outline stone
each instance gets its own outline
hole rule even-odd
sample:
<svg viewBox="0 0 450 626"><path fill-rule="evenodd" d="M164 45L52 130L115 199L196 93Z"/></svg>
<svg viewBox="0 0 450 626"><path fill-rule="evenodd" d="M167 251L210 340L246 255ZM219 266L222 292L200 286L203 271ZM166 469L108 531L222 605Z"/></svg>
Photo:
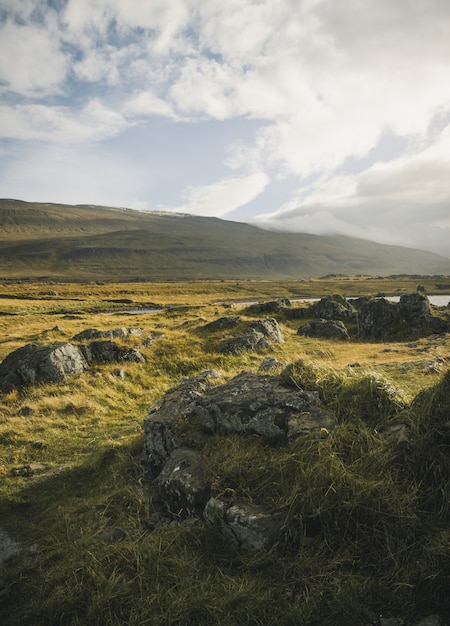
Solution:
<svg viewBox="0 0 450 626"><path fill-rule="evenodd" d="M122 361L126 361L138 363L145 363L146 361L145 357L143 356L137 348L132 348L132 349L126 352L125 353L121 358Z"/></svg>
<svg viewBox="0 0 450 626"><path fill-rule="evenodd" d="M263 360L258 370L260 372L271 372L279 370L285 368L286 364L270 356L266 356Z"/></svg>
<svg viewBox="0 0 450 626"><path fill-rule="evenodd" d="M416 339L430 335L450 332L450 323L440 317L432 315L429 301L426 295L418 292L402 295L398 304L389 302L383 298L376 299L372 298L361 298L359 303L358 318L358 334L361 339L377 340L401 338Z"/></svg>
<svg viewBox="0 0 450 626"><path fill-rule="evenodd" d="M18 415L24 417L28 417L34 414L36 412L35 411L32 407L26 406L24 406L20 408L18 412Z"/></svg>
<svg viewBox="0 0 450 626"><path fill-rule="evenodd" d="M312 337L342 340L349 340L350 337L347 329L342 321L336 320L316 319L302 326L298 329L297 334Z"/></svg>
<svg viewBox="0 0 450 626"><path fill-rule="evenodd" d="M223 353L237 354L248 351L262 351L272 349L272 342L277 343L284 343L284 337L276 319L268 317L264 319L251 322L246 325L240 335L224 340L220 346L220 351Z"/></svg>
<svg viewBox="0 0 450 626"><path fill-rule="evenodd" d="M181 447L173 450L157 479L157 484L161 497L170 513L181 519L192 516L200 516L209 496L209 490L206 484L200 452L189 448Z"/></svg>
<svg viewBox="0 0 450 626"><path fill-rule="evenodd" d="M356 311L352 305L342 296L338 294L334 294L325 296L311 307L316 317L328 320L339 320L343 321L356 319Z"/></svg>
<svg viewBox="0 0 450 626"><path fill-rule="evenodd" d="M83 341L97 339L126 339L130 334L135 335L142 334L142 329L130 329L123 327L109 330L101 330L94 328L86 329L75 335L71 340L78 341Z"/></svg>
<svg viewBox="0 0 450 626"><path fill-rule="evenodd" d="M99 363L119 362L127 351L111 340L97 340L80 347L88 363L94 362Z"/></svg>
<svg viewBox="0 0 450 626"><path fill-rule="evenodd" d="M182 380L178 386L170 390L150 408L144 423L144 451L143 460L154 474L160 497L169 516L179 521L191 518L203 518L218 525L224 537L240 549L255 551L268 546L281 528L280 519L254 503L243 501L236 502L233 489L225 489L220 498L211 498L209 483L206 479L202 461L202 449L211 436L232 434L258 436L273 445L288 444L299 437L315 432L322 438L335 426L335 414L322 407L317 393L286 386L280 377L243 372L229 381L221 384L214 384L221 376L213 370L208 370L199 375ZM159 516L149 521L149 528L154 529L162 524Z"/></svg>
<svg viewBox="0 0 450 626"><path fill-rule="evenodd" d="M268 547L280 531L281 527L281 520L279 516L272 515L264 511L262 507L247 502L243 502L231 504L216 498L209 498L204 510L204 518L209 522L217 526L225 539L237 548L251 552L255 552Z"/></svg>
<svg viewBox="0 0 450 626"><path fill-rule="evenodd" d="M8 392L15 388L20 389L27 386L40 383L63 382L69 377L83 372L88 366L87 360L81 348L70 343L59 343L48 345L33 343L24 346L9 354L0 365L0 391Z"/></svg>
<svg viewBox="0 0 450 626"><path fill-rule="evenodd" d="M261 333L271 341L275 343L284 343L284 338L282 332L276 319L275 318L267 317L267 318L255 321L250 323L249 328Z"/></svg>
<svg viewBox="0 0 450 626"><path fill-rule="evenodd" d="M272 347L271 342L260 332L253 329L249 329L244 334L224 340L220 345L220 351L225 354L238 354L249 351L261 351L269 349Z"/></svg>
<svg viewBox="0 0 450 626"><path fill-rule="evenodd" d="M387 338L398 329L400 322L400 314L398 305L390 302L383 298L361 298L361 303L358 312L358 334L359 338L364 339L381 340Z"/></svg>
<svg viewBox="0 0 450 626"><path fill-rule="evenodd" d="M3 566L7 561L20 552L22 548L21 544L14 540L10 536L4 529L0 528L0 568L3 568Z"/></svg>
<svg viewBox="0 0 450 626"><path fill-rule="evenodd" d="M233 328L239 324L241 319L239 316L223 316L203 326L203 330L214 331Z"/></svg>
<svg viewBox="0 0 450 626"><path fill-rule="evenodd" d="M294 308L288 313L288 317L292 319L302 319L311 317L329 320L352 321L356 319L357 313L355 306L339 294L333 294L324 297L318 301L306 307L298 308Z"/></svg>
<svg viewBox="0 0 450 626"><path fill-rule="evenodd" d="M281 311L286 307L290 307L291 303L289 299L285 298L280 298L279 300L273 301L262 302L249 305L246 312L259 314L262 313L277 313Z"/></svg>
<svg viewBox="0 0 450 626"><path fill-rule="evenodd" d="M322 429L331 430L335 423L335 415L321 406L316 394L286 387L278 377L258 375L247 372L243 372L226 383L210 389L197 399L190 409L191 419L198 419L203 430L207 433L257 435L272 443L286 443L301 435Z"/></svg>
<svg viewBox="0 0 450 626"><path fill-rule="evenodd" d="M151 406L144 422L144 450L143 459L155 473L159 473L176 445L182 445L183 437L177 425L186 422L191 413L196 400L209 388L213 380L221 378L221 374L213 370L207 370L198 375L184 380L176 387L171 389L158 401Z"/></svg>

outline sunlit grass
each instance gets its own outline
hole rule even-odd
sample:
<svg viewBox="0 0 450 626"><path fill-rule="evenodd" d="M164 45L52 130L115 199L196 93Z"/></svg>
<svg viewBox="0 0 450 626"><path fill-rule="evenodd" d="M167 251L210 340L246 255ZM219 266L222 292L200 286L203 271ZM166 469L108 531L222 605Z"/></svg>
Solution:
<svg viewBox="0 0 450 626"><path fill-rule="evenodd" d="M180 379L214 367L228 379L243 370L257 371L266 353L220 354L219 346L224 334L203 331L203 324L225 314L240 315L243 308L225 308L214 300L293 295L319 295L320 288L336 290L321 283L218 282L117 285L8 285L12 292L39 298L41 292L54 289L57 295L30 300L0 300L0 311L16 314L0 316L0 359L27 342L64 342L86 328L142 327L142 335L128 338L124 344L139 347L147 363L98 364L64 383L41 385L0 395L0 526L31 550L25 560L13 557L5 573L11 588L11 605L0 611L1 624L139 625L256 624L352 624L364 626L381 610L405 616L411 608L426 612L432 605L446 607L445 591L449 576L448 556L448 381L436 388L440 373L428 373L427 365L437 362L445 373L450 351L449 336L402 343L333 342L297 336L298 322L278 319L286 341L267 352L287 365L281 374L288 385L318 389L324 402L340 416L336 430L321 438L310 436L287 448L272 448L253 438L213 438L204 451L207 472L217 494L227 487L283 515L285 539L267 553L254 555L238 554L223 543L214 529L201 523L169 526L150 533L145 522L159 506L158 497L139 459L143 444L142 426L149 407ZM132 299L133 305L149 303L176 304L181 307L139 316L126 315L117 299ZM411 435L410 454L406 455L382 429L399 420L407 422ZM349 281L341 291L363 290L363 282ZM108 541L115 528L124 532L119 542ZM14 472L29 466L30 473ZM391 289L407 289L400 283ZM320 536L310 529L319 526Z"/></svg>

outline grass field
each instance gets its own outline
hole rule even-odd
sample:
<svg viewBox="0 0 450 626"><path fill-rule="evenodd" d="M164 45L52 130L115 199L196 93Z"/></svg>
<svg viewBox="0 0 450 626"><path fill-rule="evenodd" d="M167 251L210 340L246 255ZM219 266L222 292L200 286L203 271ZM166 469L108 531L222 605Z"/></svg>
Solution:
<svg viewBox="0 0 450 626"><path fill-rule="evenodd" d="M138 346L147 362L120 364L125 377L115 376L116 364L100 365L62 383L42 385L0 395L0 527L22 548L5 563L0 574L10 588L10 602L0 606L0 623L5 626L94 625L284 624L365 626L382 614L407 622L429 613L449 614L450 553L449 494L450 336L429 337L413 342L382 343L334 342L297 336L299 322L278 317L286 341L269 352L287 365L282 375L291 385L308 384L339 417L338 428L327 439L306 438L291 449L269 447L251 439L224 438L208 449L209 471L222 488L235 483L270 508L286 511L285 527L291 539L263 553L241 555L222 543L215 530L205 523L173 524L150 532L147 522L158 503L156 491L140 460L143 444L143 420L151 404L184 377L215 367L228 379L243 370L257 371L264 354L224 355L200 326L230 312L251 320L241 303L260 299L318 297L335 292L347 296L408 293L421 284L430 293L441 293L448 279L329 278L306 281L226 281L88 284L11 281L0 286L0 360L25 343L67 341L83 329L142 328L143 334L123 340L130 346ZM384 422L406 421L411 431L410 453L406 455L377 429L387 388L399 402L388 405ZM320 519L322 532L311 546L301 542L302 516L306 512ZM130 314L130 310L162 308L157 312Z"/></svg>

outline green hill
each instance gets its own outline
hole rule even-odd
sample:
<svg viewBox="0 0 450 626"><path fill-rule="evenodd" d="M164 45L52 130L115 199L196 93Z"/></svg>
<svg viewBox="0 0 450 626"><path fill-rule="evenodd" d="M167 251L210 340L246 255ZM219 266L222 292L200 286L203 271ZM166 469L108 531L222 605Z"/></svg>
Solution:
<svg viewBox="0 0 450 626"><path fill-rule="evenodd" d="M46 277L69 280L170 280L255 278L272 279L322 276L329 273L390 275L395 273L450 274L450 259L429 252L396 246L389 246L350 237L271 232L247 224L205 217L93 206L75 206L24 202L16 200L0 200L0 278Z"/></svg>

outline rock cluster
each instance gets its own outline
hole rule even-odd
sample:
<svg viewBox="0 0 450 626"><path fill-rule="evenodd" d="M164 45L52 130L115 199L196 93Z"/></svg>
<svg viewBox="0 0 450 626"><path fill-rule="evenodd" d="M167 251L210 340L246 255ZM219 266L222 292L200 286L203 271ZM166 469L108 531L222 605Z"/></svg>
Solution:
<svg viewBox="0 0 450 626"><path fill-rule="evenodd" d="M266 313L277 313L283 310L287 307L291 306L290 300L286 298L281 298L274 301L261 302L252 304L247 307L247 312L254 314Z"/></svg>
<svg viewBox="0 0 450 626"><path fill-rule="evenodd" d="M267 318L247 323L241 331L239 335L223 340L220 346L220 351L224 353L238 354L247 351L260 351L272 349L273 343L284 343L284 337L276 319L268 316Z"/></svg>
<svg viewBox="0 0 450 626"><path fill-rule="evenodd" d="M43 383L64 382L67 378L81 373L93 363L103 363L127 361L140 362L146 361L137 348L127 348L119 345L110 339L98 339L89 343L77 344L70 342L60 342L47 345L40 343L30 343L9 354L0 365L0 391L8 392L35 384ZM106 331L106 336L95 329L89 329L72 338L74 340L86 338L111 336L112 331ZM122 332L119 336L124 336Z"/></svg>
<svg viewBox="0 0 450 626"><path fill-rule="evenodd" d="M178 518L198 517L217 523L226 538L233 541L237 546L252 550L268 545L280 528L280 520L253 503L242 501L238 502L212 494L209 477L204 473L202 449L212 435L249 435L259 437L273 445L288 445L296 438L315 431L330 430L334 427L335 415L322 406L316 394L286 387L279 377L243 372L229 381L217 385L218 373L210 370L195 377L183 380L179 386L168 391L162 399L151 407L144 423L144 449L143 460L154 474L161 497L168 512Z"/></svg>
<svg viewBox="0 0 450 626"><path fill-rule="evenodd" d="M338 320L315 319L309 323L302 326L298 329L298 335L330 339L349 340L350 338L347 328L342 321Z"/></svg>
<svg viewBox="0 0 450 626"><path fill-rule="evenodd" d="M289 317L295 319L307 318L312 317L319 319L329 320L352 321L356 320L356 310L352 304L339 294L335 294L325 296L321 299L305 308L295 308L289 311Z"/></svg>
<svg viewBox="0 0 450 626"><path fill-rule="evenodd" d="M349 334L344 322L356 322L358 337L365 340L415 339L429 335L450 332L450 323L439 317L432 314L430 303L426 295L420 292L401 295L399 303L391 302L384 298L364 297L349 302L340 295L327 296L311 306L304 308L290 309L289 318L300 319L314 317L315 319L299 328L298 334L318 338L349 339Z"/></svg>
<svg viewBox="0 0 450 626"><path fill-rule="evenodd" d="M404 337L415 339L429 335L450 332L450 323L439 317L432 314L429 300L426 295L418 292L405 294L400 297L399 303L392 303L383 298L361 298L358 305L358 334L361 339L376 340Z"/></svg>

